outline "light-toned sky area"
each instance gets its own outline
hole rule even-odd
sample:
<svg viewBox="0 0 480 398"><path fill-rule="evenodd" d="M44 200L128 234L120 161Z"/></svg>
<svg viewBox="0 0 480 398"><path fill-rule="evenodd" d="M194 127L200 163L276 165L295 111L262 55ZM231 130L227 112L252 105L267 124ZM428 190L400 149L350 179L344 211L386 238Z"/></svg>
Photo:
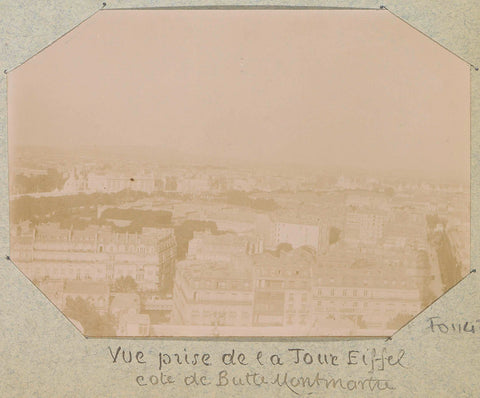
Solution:
<svg viewBox="0 0 480 398"><path fill-rule="evenodd" d="M8 75L9 125L10 143L21 145L74 146L83 145L140 145L209 156L221 156L239 159L305 163L313 166L342 165L381 169L412 169L469 174L469 66L458 58L386 11L288 10L144 10L140 11L101 11Z"/></svg>

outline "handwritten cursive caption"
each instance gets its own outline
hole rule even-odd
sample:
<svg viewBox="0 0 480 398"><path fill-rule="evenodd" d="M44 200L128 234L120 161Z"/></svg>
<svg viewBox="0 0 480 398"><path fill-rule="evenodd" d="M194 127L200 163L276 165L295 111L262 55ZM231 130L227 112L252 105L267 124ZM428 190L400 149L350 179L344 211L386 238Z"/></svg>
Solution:
<svg viewBox="0 0 480 398"><path fill-rule="evenodd" d="M335 389L350 391L375 391L394 390L395 388L391 380L383 376L389 369L408 368L405 349L371 348L363 350L354 349L342 352L315 352L309 349L294 346L278 352L269 352L262 350L247 353L234 348L221 353L199 352L190 352L186 348L179 352L153 351L133 350L119 345L112 347L108 346L107 352L112 364L116 366L135 366L136 373L133 380L139 388L166 387L179 384L192 388L210 387L221 388L275 387L289 390L295 396L311 395L316 392ZM342 368L357 369L364 376L348 378L332 376L337 370ZM145 373L147 367L152 370Z"/></svg>
<svg viewBox="0 0 480 398"><path fill-rule="evenodd" d="M480 319L467 321L468 320L463 320L459 322L445 321L439 316L428 317L427 321L428 325L427 328L431 333L444 334L480 334Z"/></svg>

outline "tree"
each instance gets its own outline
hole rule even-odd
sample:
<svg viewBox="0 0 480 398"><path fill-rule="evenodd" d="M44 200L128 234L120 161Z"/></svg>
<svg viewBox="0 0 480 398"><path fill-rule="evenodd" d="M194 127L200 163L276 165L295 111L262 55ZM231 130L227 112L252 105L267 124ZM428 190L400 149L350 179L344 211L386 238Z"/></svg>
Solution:
<svg viewBox="0 0 480 398"><path fill-rule="evenodd" d="M387 187L386 189L385 187L385 192L388 197L393 197L395 193L395 190L391 187Z"/></svg>
<svg viewBox="0 0 480 398"><path fill-rule="evenodd" d="M195 231L205 231L209 230L214 234L218 232L216 223L212 221L194 220L186 220L180 225L175 227L174 231L177 245L177 258L181 259L185 258L188 248L189 241L193 238Z"/></svg>
<svg viewBox="0 0 480 398"><path fill-rule="evenodd" d="M446 224L446 220L438 215L439 214L428 214L424 217L426 217L426 220L428 228L433 229L438 225L436 224L442 224L445 228Z"/></svg>
<svg viewBox="0 0 480 398"><path fill-rule="evenodd" d="M135 292L138 290L138 286L135 280L130 276L121 276L120 278L116 279L113 288L114 291L122 293L128 293Z"/></svg>
<svg viewBox="0 0 480 398"><path fill-rule="evenodd" d="M64 311L65 315L70 318L79 321L83 328L86 336L116 336L114 325L114 321L111 315L108 314L104 315L100 315L97 311L94 305L80 297L72 299L73 298L67 297L66 304Z"/></svg>
<svg viewBox="0 0 480 398"><path fill-rule="evenodd" d="M332 226L329 230L329 243L330 245L334 244L340 240L341 231L339 228Z"/></svg>
<svg viewBox="0 0 480 398"><path fill-rule="evenodd" d="M392 319L387 322L387 328L392 329L398 329L402 327L410 321L413 317L411 314L401 313L399 313Z"/></svg>
<svg viewBox="0 0 480 398"><path fill-rule="evenodd" d="M366 259L362 258L357 258L352 262L351 267L352 268L368 268L370 265Z"/></svg>
<svg viewBox="0 0 480 398"><path fill-rule="evenodd" d="M146 210L134 209L108 208L102 212L101 219L104 223L108 219L130 220L131 224L127 227L123 227L124 230L132 233L141 231L143 227L156 227L170 225L171 223L172 213L168 211L156 210ZM123 232L120 228L116 228L119 232Z"/></svg>
<svg viewBox="0 0 480 398"><path fill-rule="evenodd" d="M250 205L253 209L266 211L270 211L274 210L278 207L276 202L272 199L265 199L259 198L257 199L251 200Z"/></svg>
<svg viewBox="0 0 480 398"><path fill-rule="evenodd" d="M46 174L40 175L27 176L23 175L16 175L14 179L14 192L20 194L38 192L48 192L53 191L56 189L62 189L64 184L66 180L63 176L57 169L53 168L49 168Z"/></svg>
<svg viewBox="0 0 480 398"><path fill-rule="evenodd" d="M362 329L366 329L368 325L367 324L364 319L362 315L358 315L356 318L356 323L358 327L358 328Z"/></svg>
<svg viewBox="0 0 480 398"><path fill-rule="evenodd" d="M269 211L275 210L278 206L276 202L272 199L257 198L257 199L250 198L248 193L244 191L232 190L234 191L228 191L225 196L225 199L228 204L239 206L249 207L256 210Z"/></svg>
<svg viewBox="0 0 480 398"><path fill-rule="evenodd" d="M425 280L424 283L425 285L421 292L422 307L426 307L428 306L435 300L436 296L435 294L428 285L431 281L429 281Z"/></svg>
<svg viewBox="0 0 480 398"><path fill-rule="evenodd" d="M127 190L114 193L94 193L90 194L80 193L76 195L44 197L35 198L28 196L24 196L14 200L11 203L11 210L13 217L13 222L16 223L26 220L34 221L36 218L41 222L47 222L53 213L58 214L62 213L68 217L73 217L72 210L82 208L96 207L100 205L118 205L148 197L149 193ZM147 225L153 226L170 223L171 219L171 213L164 211L145 211L142 213L134 213L134 219L141 217L149 222Z"/></svg>
<svg viewBox="0 0 480 398"><path fill-rule="evenodd" d="M232 191L228 191L226 194L226 202L229 204L240 206L249 206L251 201L249 197L247 192L243 191L233 190Z"/></svg>
<svg viewBox="0 0 480 398"><path fill-rule="evenodd" d="M277 253L279 253L282 251L288 252L294 249L290 243L282 242L283 243L279 243L276 249Z"/></svg>

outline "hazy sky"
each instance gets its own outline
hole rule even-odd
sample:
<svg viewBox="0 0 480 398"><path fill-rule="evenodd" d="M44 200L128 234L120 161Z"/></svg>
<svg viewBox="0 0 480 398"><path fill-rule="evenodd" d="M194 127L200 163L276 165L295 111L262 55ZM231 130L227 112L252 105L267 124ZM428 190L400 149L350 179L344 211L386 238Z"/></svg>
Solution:
<svg viewBox="0 0 480 398"><path fill-rule="evenodd" d="M342 164L384 169L398 168L446 171L467 174L469 169L469 66L386 11L280 10L172 10L101 11L45 50L8 75L10 143L55 146L98 145L140 145L208 155L217 154L234 158L307 163L320 166Z"/></svg>

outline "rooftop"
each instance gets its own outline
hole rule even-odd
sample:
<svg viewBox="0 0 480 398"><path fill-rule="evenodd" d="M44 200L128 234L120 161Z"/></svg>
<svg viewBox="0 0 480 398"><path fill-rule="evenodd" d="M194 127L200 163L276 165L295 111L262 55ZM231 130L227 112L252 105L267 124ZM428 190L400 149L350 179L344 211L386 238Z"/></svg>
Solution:
<svg viewBox="0 0 480 398"><path fill-rule="evenodd" d="M76 281L66 281L64 290L65 294L89 294L96 295L109 294L110 289L108 283L88 281L74 280Z"/></svg>

